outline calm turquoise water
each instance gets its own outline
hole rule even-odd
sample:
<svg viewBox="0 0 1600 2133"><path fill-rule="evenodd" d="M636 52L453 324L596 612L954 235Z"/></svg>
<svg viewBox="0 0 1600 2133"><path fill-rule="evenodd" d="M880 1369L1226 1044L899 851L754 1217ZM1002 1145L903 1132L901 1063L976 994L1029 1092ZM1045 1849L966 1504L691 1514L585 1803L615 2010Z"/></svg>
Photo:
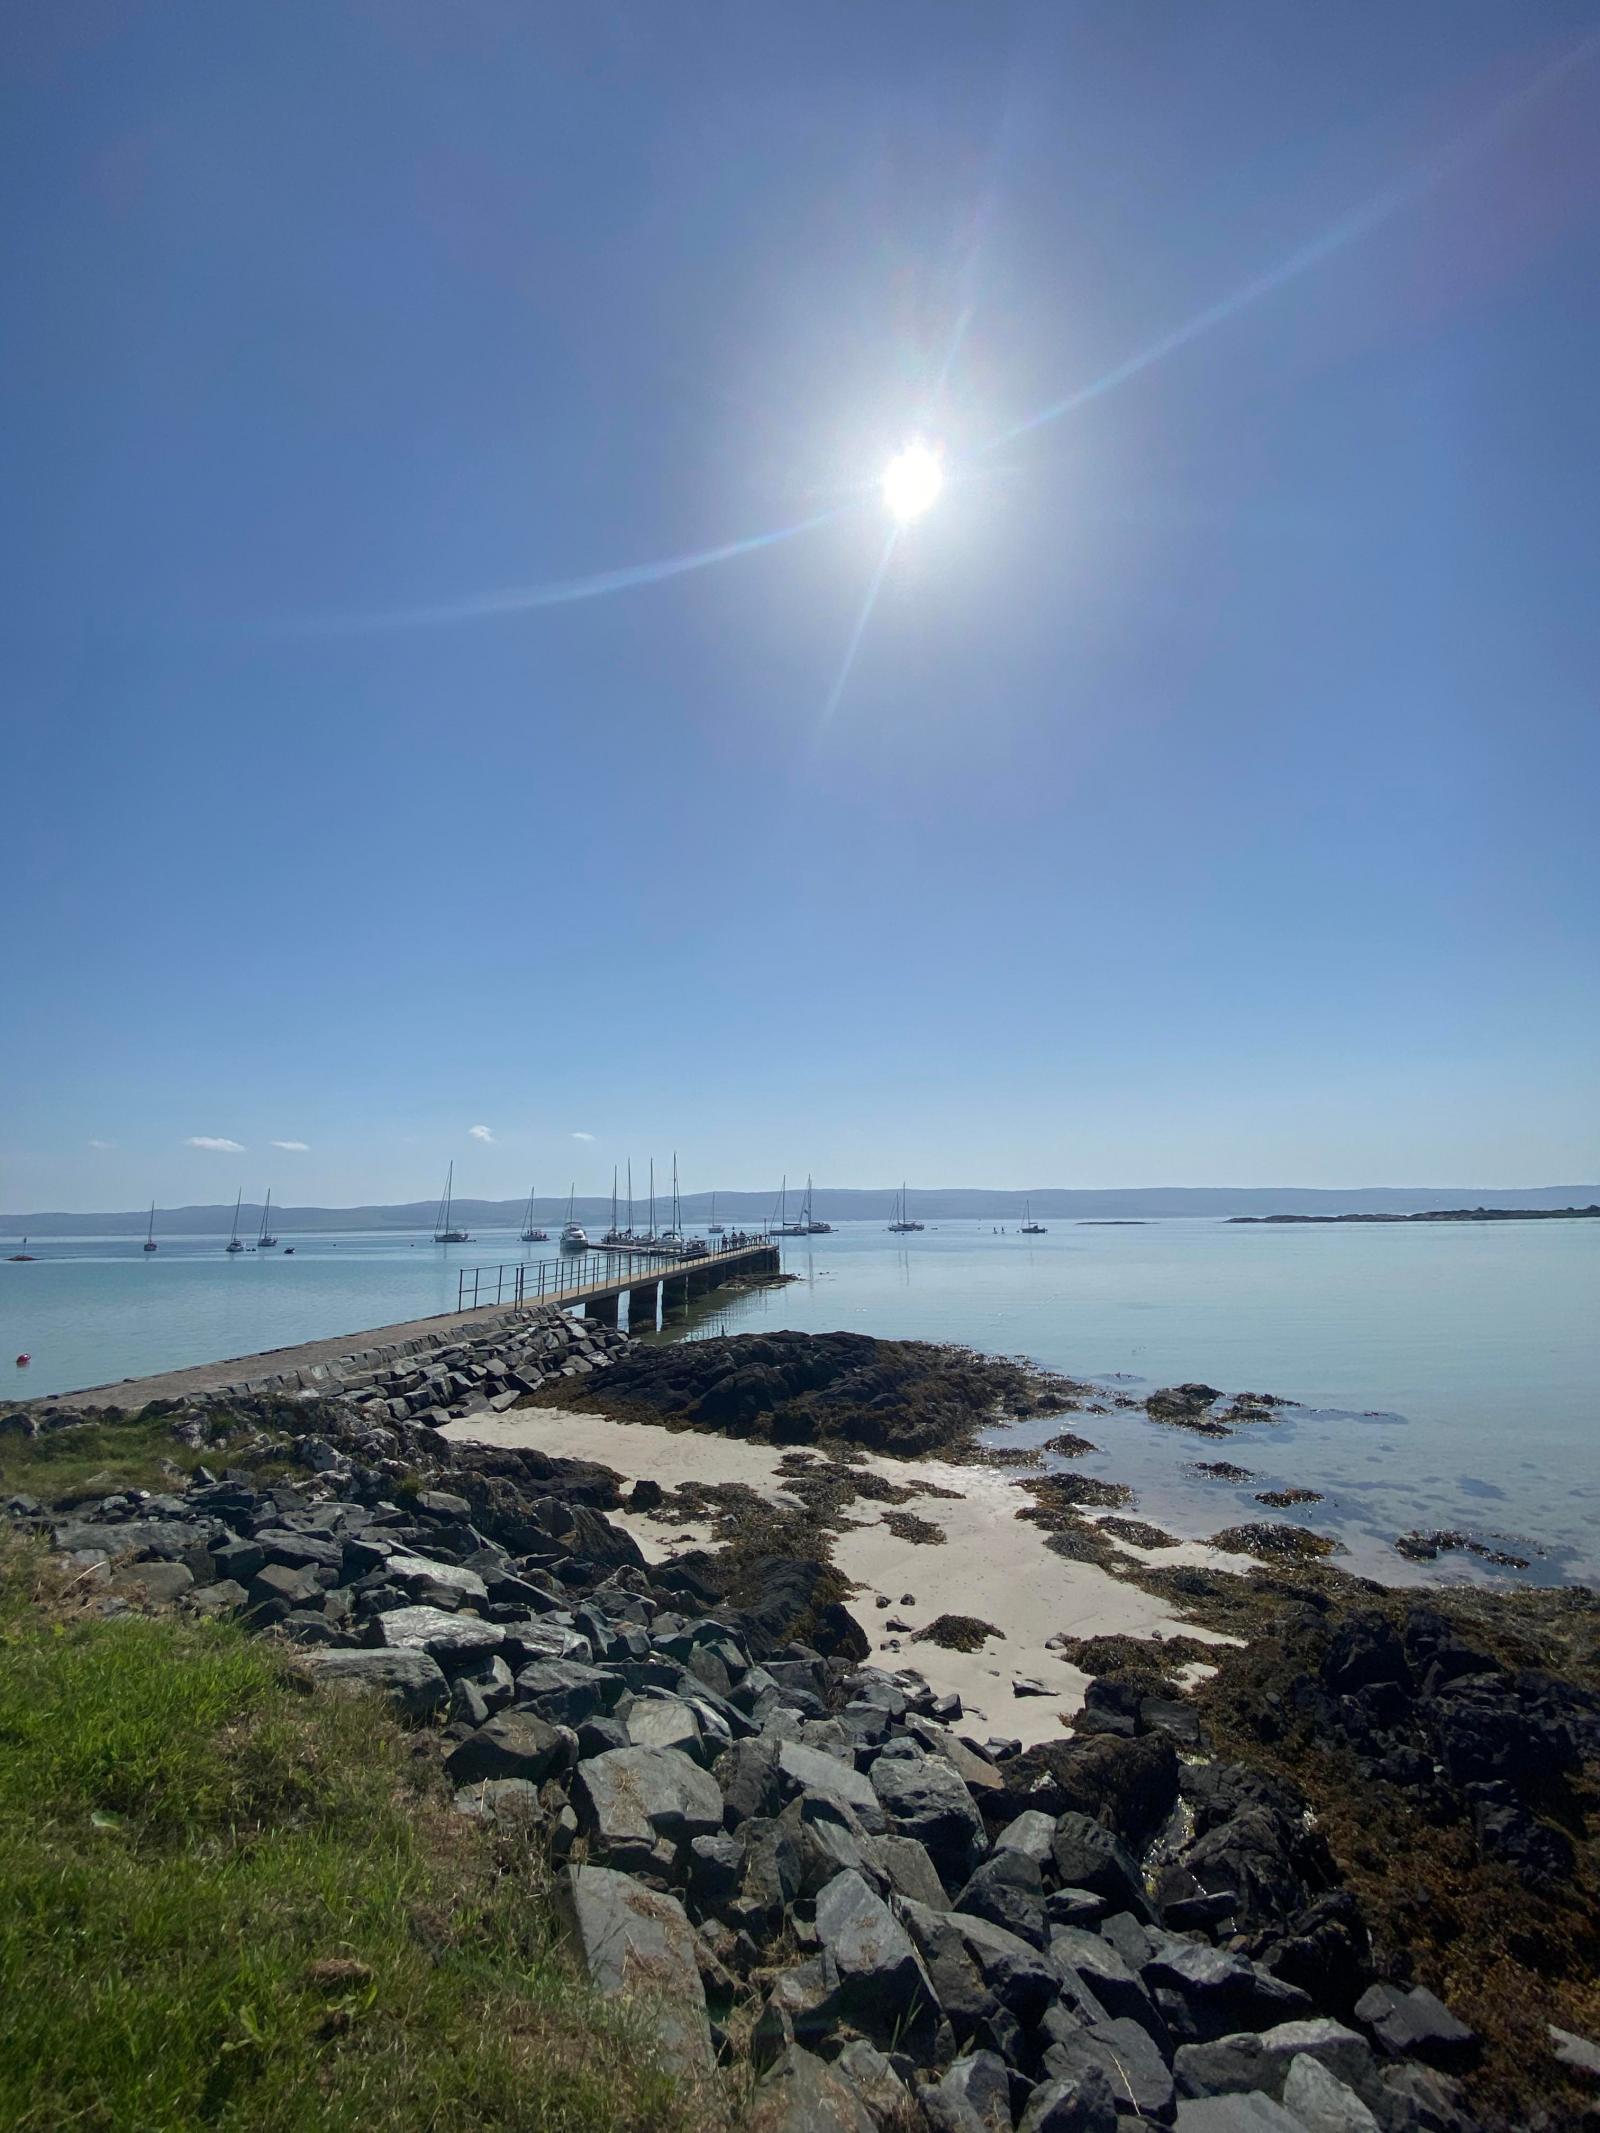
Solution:
<svg viewBox="0 0 1600 2133"><path fill-rule="evenodd" d="M1075 1422L1101 1449L1084 1467L1134 1484L1143 1516L1196 1538L1248 1517L1296 1515L1345 1541L1350 1565L1389 1578L1413 1575L1388 1544L1411 1526L1462 1528L1535 1557L1529 1577L1600 1579L1600 1223L1271 1229L1190 1219L1117 1227L1054 1222L1045 1238L993 1235L989 1224L949 1223L903 1240L867 1224L784 1247L796 1284L713 1303L696 1331L838 1328L955 1341L1138 1387L1200 1377L1228 1391L1265 1390L1302 1402L1280 1421L1212 1442L1115 1413ZM133 1240L47 1241L33 1265L0 1265L0 1357L32 1351L26 1373L1 1363L18 1391L40 1394L321 1338L455 1307L457 1267L521 1256L514 1234L489 1231L458 1247L371 1233L296 1239L296 1254L224 1256L217 1239L167 1240L148 1258ZM1262 1511L1255 1488L1318 1487L1328 1500L1297 1515ZM1257 1480L1239 1488L1193 1477L1192 1462L1217 1457L1250 1468ZM1442 1558L1434 1575L1483 1575L1465 1558Z"/></svg>

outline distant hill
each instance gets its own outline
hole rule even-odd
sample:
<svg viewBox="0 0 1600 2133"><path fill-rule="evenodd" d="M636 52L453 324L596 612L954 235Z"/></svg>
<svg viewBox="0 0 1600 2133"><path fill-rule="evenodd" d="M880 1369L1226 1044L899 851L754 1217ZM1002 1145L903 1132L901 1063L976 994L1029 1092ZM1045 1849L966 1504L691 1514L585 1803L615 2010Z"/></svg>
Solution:
<svg viewBox="0 0 1600 2133"><path fill-rule="evenodd" d="M910 1190L908 1211L926 1223L948 1220L1018 1221L1027 1205L1043 1221L1249 1216L1310 1216L1427 1214L1463 1208L1548 1210L1587 1205L1600 1197L1600 1185L1574 1184L1499 1191L1471 1187L1327 1189L1287 1187L1130 1188L1094 1191L1039 1187L1026 1192L987 1188ZM342 1208L278 1206L273 1207L273 1227L281 1234L356 1230L432 1232L437 1202L428 1201ZM148 1210L79 1213L52 1211L0 1215L0 1236L126 1236L143 1233ZM812 1203L817 1218L835 1222L891 1219L894 1187L816 1189ZM157 1209L157 1234L227 1234L235 1211L223 1204ZM468 1230L520 1227L526 1196L503 1200L457 1199L453 1219ZM717 1192L717 1214L730 1225L759 1226L777 1213L778 1192ZM610 1196L579 1197L577 1218L592 1229L610 1222ZM682 1196L684 1222L702 1226L710 1217L709 1193ZM565 1200L552 1198L540 1200L540 1220L554 1232L565 1217ZM246 1202L239 1218L242 1234L259 1226L260 1207ZM657 1194L657 1222L669 1220L670 1201ZM788 1212L797 1214L801 1195L791 1188ZM635 1199L636 1221L644 1221L644 1201Z"/></svg>

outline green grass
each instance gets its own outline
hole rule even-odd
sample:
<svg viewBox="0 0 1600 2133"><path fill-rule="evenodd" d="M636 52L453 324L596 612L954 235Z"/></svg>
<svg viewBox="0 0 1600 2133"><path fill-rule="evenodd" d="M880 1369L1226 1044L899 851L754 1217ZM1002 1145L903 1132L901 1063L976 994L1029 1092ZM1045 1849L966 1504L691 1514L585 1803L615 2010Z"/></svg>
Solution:
<svg viewBox="0 0 1600 2133"><path fill-rule="evenodd" d="M170 1488L204 1464L217 1471L233 1462L225 1444L192 1450L173 1437L171 1414L108 1422L89 1422L28 1437L18 1432L0 1431L0 1497L24 1492L47 1504L141 1488L154 1491ZM251 1462L251 1477L258 1482L290 1470L287 1461Z"/></svg>
<svg viewBox="0 0 1600 2133"><path fill-rule="evenodd" d="M39 2133L184 2133L192 2127L254 2133L449 2133L464 2127L568 2133L716 2125L712 2098L683 2092L655 2067L638 2034L590 2001L551 1934L541 1864L528 1843L455 1816L435 1771L371 1702L307 1692L273 1648L225 1625L131 1616L106 1620L70 1603L42 1550L0 1548L0 2128Z"/></svg>

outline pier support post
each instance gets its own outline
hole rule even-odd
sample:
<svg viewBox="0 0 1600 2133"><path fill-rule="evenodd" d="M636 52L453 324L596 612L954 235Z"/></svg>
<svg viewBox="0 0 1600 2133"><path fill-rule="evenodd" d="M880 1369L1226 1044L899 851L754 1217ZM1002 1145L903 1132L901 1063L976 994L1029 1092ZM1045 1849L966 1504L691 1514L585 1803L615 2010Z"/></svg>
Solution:
<svg viewBox="0 0 1600 2133"><path fill-rule="evenodd" d="M628 1290L629 1324L630 1333L654 1332L657 1325L657 1302L659 1283L653 1281Z"/></svg>
<svg viewBox="0 0 1600 2133"><path fill-rule="evenodd" d="M662 1310L663 1322L670 1318L677 1318L686 1314L690 1293L689 1276L678 1275L662 1279Z"/></svg>
<svg viewBox="0 0 1600 2133"><path fill-rule="evenodd" d="M614 1293L609 1295L593 1297L585 1302L585 1319L605 1326L614 1326L618 1323L619 1307L619 1297Z"/></svg>

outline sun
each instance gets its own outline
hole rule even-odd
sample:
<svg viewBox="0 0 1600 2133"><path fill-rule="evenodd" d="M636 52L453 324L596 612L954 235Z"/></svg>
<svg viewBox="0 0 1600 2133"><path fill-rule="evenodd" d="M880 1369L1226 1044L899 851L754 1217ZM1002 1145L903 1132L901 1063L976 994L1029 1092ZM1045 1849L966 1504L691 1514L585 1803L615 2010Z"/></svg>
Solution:
<svg viewBox="0 0 1600 2133"><path fill-rule="evenodd" d="M913 440L891 461L882 478L882 495L886 509L901 526L907 525L923 516L935 503L943 487L943 470L938 453L922 440Z"/></svg>

